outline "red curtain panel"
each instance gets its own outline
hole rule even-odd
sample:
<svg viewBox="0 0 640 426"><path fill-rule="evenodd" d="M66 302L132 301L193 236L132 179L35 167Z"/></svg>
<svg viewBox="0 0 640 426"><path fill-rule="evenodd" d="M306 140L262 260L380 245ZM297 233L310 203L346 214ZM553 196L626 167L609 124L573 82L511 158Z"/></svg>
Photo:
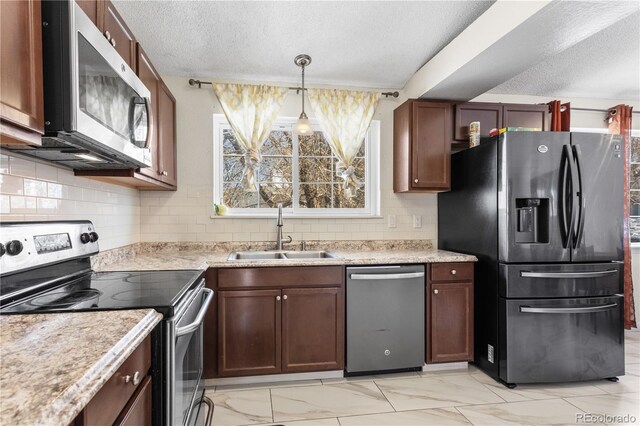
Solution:
<svg viewBox="0 0 640 426"><path fill-rule="evenodd" d="M555 100L546 104L549 106L549 111L551 115L550 131L562 131L561 124L561 101Z"/></svg>
<svg viewBox="0 0 640 426"><path fill-rule="evenodd" d="M635 310L633 294L633 285L631 267L630 242L629 224L630 206L629 178L630 168L630 158L632 107L620 104L610 109L608 113L609 127L609 132L613 134L619 134L623 136L624 140L624 154L626 159L624 169L624 276L624 326L628 329L636 326Z"/></svg>
<svg viewBox="0 0 640 426"><path fill-rule="evenodd" d="M570 131L570 116L571 112L570 103L569 102L562 104L560 107L560 125L561 131Z"/></svg>

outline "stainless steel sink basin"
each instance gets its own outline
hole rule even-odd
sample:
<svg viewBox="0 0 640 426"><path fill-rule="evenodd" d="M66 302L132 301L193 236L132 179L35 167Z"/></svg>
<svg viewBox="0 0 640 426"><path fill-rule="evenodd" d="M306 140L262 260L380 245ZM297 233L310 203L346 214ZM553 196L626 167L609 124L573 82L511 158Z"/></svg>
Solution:
<svg viewBox="0 0 640 426"><path fill-rule="evenodd" d="M320 259L339 258L338 256L332 253L324 251L248 251L246 252L234 252L230 253L227 260L229 261L238 260L276 260L299 259Z"/></svg>
<svg viewBox="0 0 640 426"><path fill-rule="evenodd" d="M283 253L287 259L318 259L335 258L339 258L336 255L325 251L292 251Z"/></svg>

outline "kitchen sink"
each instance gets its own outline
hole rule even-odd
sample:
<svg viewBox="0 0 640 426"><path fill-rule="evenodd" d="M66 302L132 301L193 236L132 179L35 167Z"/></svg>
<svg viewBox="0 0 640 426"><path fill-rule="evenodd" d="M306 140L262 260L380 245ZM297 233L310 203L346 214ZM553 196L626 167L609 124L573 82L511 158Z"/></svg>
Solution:
<svg viewBox="0 0 640 426"><path fill-rule="evenodd" d="M239 260L276 260L299 259L329 259L338 258L340 257L330 252L322 251L247 251L245 252L234 252L230 253L227 259L228 261Z"/></svg>

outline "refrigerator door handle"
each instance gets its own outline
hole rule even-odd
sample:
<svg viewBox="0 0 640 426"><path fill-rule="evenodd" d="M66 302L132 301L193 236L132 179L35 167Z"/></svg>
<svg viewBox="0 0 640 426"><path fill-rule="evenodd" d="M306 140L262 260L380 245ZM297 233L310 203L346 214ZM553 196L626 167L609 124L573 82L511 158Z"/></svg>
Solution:
<svg viewBox="0 0 640 426"><path fill-rule="evenodd" d="M563 152L562 154L564 159L561 177L561 187L560 200L562 212L561 216L564 235L563 236L563 248L567 248L570 244L573 233L575 218L575 198L573 195L573 185L575 181L575 167L570 145L563 145ZM569 207L567 205L567 196L570 195L571 199ZM572 191L567 190L570 185L572 189Z"/></svg>
<svg viewBox="0 0 640 426"><path fill-rule="evenodd" d="M603 277L617 274L619 270L613 269L601 271L583 272L540 272L522 271L520 274L521 277L528 278L549 278L553 279L564 278L599 278Z"/></svg>
<svg viewBox="0 0 640 426"><path fill-rule="evenodd" d="M582 156L580 146L577 144L572 147L574 152L576 164L577 164L578 188L579 207L578 214L577 229L575 233L573 242L574 248L579 248L584 230L585 217L586 211L586 200L582 183Z"/></svg>
<svg viewBox="0 0 640 426"><path fill-rule="evenodd" d="M533 313L556 314L561 314L574 313L578 314L583 313L589 313L600 312L609 310L613 309L618 306L617 303L602 305L584 307L568 308L536 308L525 306L520 306L520 312L525 313Z"/></svg>

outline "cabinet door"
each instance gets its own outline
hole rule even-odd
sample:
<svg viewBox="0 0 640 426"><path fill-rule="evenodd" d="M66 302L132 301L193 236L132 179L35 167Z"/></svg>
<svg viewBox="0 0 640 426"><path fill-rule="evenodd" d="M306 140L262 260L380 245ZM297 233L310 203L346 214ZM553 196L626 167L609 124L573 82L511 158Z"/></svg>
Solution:
<svg viewBox="0 0 640 426"><path fill-rule="evenodd" d="M281 290L251 290L249 291L218 291L219 334L218 351L219 373L221 377L280 373L281 369Z"/></svg>
<svg viewBox="0 0 640 426"><path fill-rule="evenodd" d="M152 163L150 167L142 168L137 172L157 180L160 176L159 171L158 125L158 85L160 80L160 76L155 69L140 44L137 44L137 75L150 92L153 118L153 125L151 139L149 145L152 157Z"/></svg>
<svg viewBox="0 0 640 426"><path fill-rule="evenodd" d="M498 129L502 127L502 113L503 111L502 104L492 103L469 102L455 105L455 116L454 139L462 141L469 141L469 125L471 122L480 121L480 136L489 136L490 131L495 128Z"/></svg>
<svg viewBox="0 0 640 426"><path fill-rule="evenodd" d="M176 142L175 109L176 101L166 85L160 79L158 87L158 120L157 124L158 134L158 140L159 162L158 170L160 174L160 180L165 183L175 186L177 184L176 167Z"/></svg>
<svg viewBox="0 0 640 426"><path fill-rule="evenodd" d="M344 365L344 312L343 293L341 288L297 288L282 290L283 318L282 350L283 362L282 366L283 372L297 372L331 370L342 370Z"/></svg>
<svg viewBox="0 0 640 426"><path fill-rule="evenodd" d="M111 1L106 1L104 6L103 29L103 33L110 41L120 55L131 68L135 70L136 48L135 38L123 19L119 14Z"/></svg>
<svg viewBox="0 0 640 426"><path fill-rule="evenodd" d="M134 395L127 404L114 423L114 425L123 426L152 426L152 381L151 376L147 376L143 381Z"/></svg>
<svg viewBox="0 0 640 426"><path fill-rule="evenodd" d="M427 299L429 323L427 327L429 331L428 339L427 358L428 363L463 361L473 361L473 286L471 282L461 283L429 284Z"/></svg>
<svg viewBox="0 0 640 426"><path fill-rule="evenodd" d="M502 127L515 127L538 128L544 131L548 129L548 105L509 104L504 104L503 109L503 122Z"/></svg>
<svg viewBox="0 0 640 426"><path fill-rule="evenodd" d="M10 143L14 141L40 145L40 134L44 134L44 119L42 61L42 32L41 3L37 0L23 1L0 1L0 56L0 118L2 122L2 142ZM5 135L14 140L5 140Z"/></svg>
<svg viewBox="0 0 640 426"><path fill-rule="evenodd" d="M413 106L412 119L412 140L411 144L412 150L411 158L412 166L412 180L411 184L413 189L446 190L450 188L450 170L451 134L451 105L447 103L415 102Z"/></svg>
<svg viewBox="0 0 640 426"><path fill-rule="evenodd" d="M103 0L75 0L75 1L94 24L99 28L102 26L98 19L102 18L102 10L100 9L103 5Z"/></svg>

